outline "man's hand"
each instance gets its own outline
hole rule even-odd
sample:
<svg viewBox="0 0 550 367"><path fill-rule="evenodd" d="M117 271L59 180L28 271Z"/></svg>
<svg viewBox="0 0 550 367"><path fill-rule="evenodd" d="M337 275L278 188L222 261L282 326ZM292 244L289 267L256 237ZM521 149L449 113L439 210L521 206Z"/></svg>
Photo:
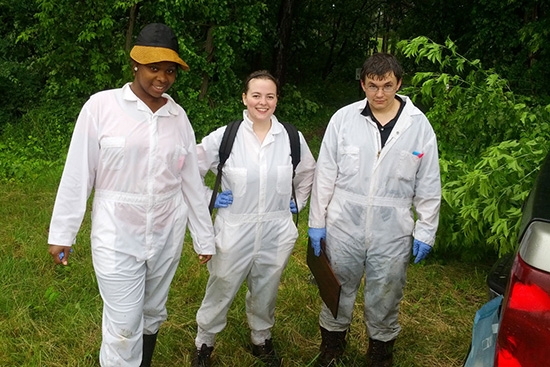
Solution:
<svg viewBox="0 0 550 367"><path fill-rule="evenodd" d="M429 245L423 242L416 239L414 239L413 246L413 256L416 256L414 263L418 263L424 259L425 259L432 249L433 248Z"/></svg>
<svg viewBox="0 0 550 367"><path fill-rule="evenodd" d="M321 245L320 243L321 239L326 238L326 228L311 228L311 226L308 230L308 234L311 241L311 246L313 247L315 256L320 256L321 250Z"/></svg>

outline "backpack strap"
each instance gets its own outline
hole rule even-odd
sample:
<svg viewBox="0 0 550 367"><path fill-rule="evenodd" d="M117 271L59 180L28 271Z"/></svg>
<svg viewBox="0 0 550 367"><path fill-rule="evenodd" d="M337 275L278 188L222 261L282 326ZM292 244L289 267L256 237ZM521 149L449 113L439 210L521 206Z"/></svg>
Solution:
<svg viewBox="0 0 550 367"><path fill-rule="evenodd" d="M293 168L293 179L294 177L296 168L300 161L301 157L301 147L299 135L298 131L294 125L284 122L280 122L285 128L289 137L291 150L291 156Z"/></svg>
<svg viewBox="0 0 550 367"><path fill-rule="evenodd" d="M212 215L212 213L214 208L215 202L219 189L220 183L221 185L222 171L223 167L230 155L237 131L239 127L243 120L237 120L228 124L224 132L222 139L219 150L219 163L217 167L217 174L209 206L209 210Z"/></svg>
<svg viewBox="0 0 550 367"><path fill-rule="evenodd" d="M289 137L291 152L291 158L293 167L293 171L292 180L295 176L295 170L301 159L301 148L300 139L298 131L294 125L285 122L281 122L285 128ZM292 198L298 207L298 203L296 197L294 184L292 181ZM298 226L298 213L296 213L295 222L296 226Z"/></svg>

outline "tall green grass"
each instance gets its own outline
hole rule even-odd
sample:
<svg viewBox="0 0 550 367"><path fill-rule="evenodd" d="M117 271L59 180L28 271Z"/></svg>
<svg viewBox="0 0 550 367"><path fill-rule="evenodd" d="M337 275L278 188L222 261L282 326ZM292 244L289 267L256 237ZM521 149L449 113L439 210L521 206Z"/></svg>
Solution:
<svg viewBox="0 0 550 367"><path fill-rule="evenodd" d="M101 319L102 305L92 267L89 242L90 221L87 213L68 267L55 266L47 251L47 231L61 169L57 168L42 173L35 181L26 183L0 182L0 332L0 366L98 366L98 352L101 339ZM485 279L488 267L481 265L454 262L438 263L433 259L419 265L411 265L408 272L408 281L400 315L403 331L396 344L395 367L448 367L461 366L468 349L474 313L486 300ZM318 351L320 336L317 319L321 304L316 287L309 280L309 273L306 263L307 213L300 215L300 236L281 283L273 332L275 346L284 360L284 366L312 366ZM155 366L189 366L195 335L195 314L202 300L208 275L206 267L200 265L187 237L180 266L173 282L168 303L169 318L160 330L156 353L153 360ZM218 335L218 341L213 355L215 366L261 366L249 352L249 337L244 308L244 285L230 310L227 328ZM362 366L368 340L362 318L362 299L359 295L346 351L345 366Z"/></svg>

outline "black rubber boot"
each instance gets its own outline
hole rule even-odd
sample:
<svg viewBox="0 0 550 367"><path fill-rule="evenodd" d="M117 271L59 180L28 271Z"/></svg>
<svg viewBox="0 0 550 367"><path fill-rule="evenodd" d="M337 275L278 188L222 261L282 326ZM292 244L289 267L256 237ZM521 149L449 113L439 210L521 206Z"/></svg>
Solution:
<svg viewBox="0 0 550 367"><path fill-rule="evenodd" d="M320 326L322 341L320 348L320 354L317 360L316 367L329 367L335 366L340 359L344 352L347 343L346 338L347 331L329 331Z"/></svg>
<svg viewBox="0 0 550 367"><path fill-rule="evenodd" d="M252 354L263 362L265 366L272 367L280 367L282 362L275 350L273 346L272 339L266 339L264 345L256 345L252 344Z"/></svg>
<svg viewBox="0 0 550 367"><path fill-rule="evenodd" d="M395 339L387 342L376 340L369 338L369 344L366 356L366 367L393 367L393 351Z"/></svg>
<svg viewBox="0 0 550 367"><path fill-rule="evenodd" d="M191 364L192 367L210 367L211 365L211 355L213 351L214 347L209 347L205 344L202 344L201 348L197 349Z"/></svg>
<svg viewBox="0 0 550 367"><path fill-rule="evenodd" d="M143 336L143 342L142 361L140 365L140 367L150 367L151 365L152 358L156 343L158 332L157 333L149 335L145 334Z"/></svg>

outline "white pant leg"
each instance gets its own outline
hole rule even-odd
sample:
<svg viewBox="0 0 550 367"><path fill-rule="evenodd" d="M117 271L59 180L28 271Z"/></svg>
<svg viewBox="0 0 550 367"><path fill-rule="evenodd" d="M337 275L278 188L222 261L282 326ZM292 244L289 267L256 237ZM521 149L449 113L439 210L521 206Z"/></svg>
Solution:
<svg viewBox="0 0 550 367"><path fill-rule="evenodd" d="M248 323L251 330L251 337L252 343L258 345L262 344L271 337L270 331L275 322L275 310L278 291L282 274L287 264L297 238L297 230L291 218L284 219L262 223L260 231L264 234L256 244L257 252L247 279L248 291L246 295L246 306Z"/></svg>
<svg viewBox="0 0 550 367"><path fill-rule="evenodd" d="M368 253L366 265L366 277L364 295L364 318L369 336L374 339L384 341L396 339L401 330L398 320L399 308L401 302L406 281L406 272L410 257L410 237L405 237L392 243L383 243L378 246L372 246Z"/></svg>
<svg viewBox="0 0 550 367"><path fill-rule="evenodd" d="M184 222L181 219L176 222L168 236L163 250L158 252L150 259L146 261L147 269L145 284L145 294L143 312L144 323L143 328L143 333L148 335L158 332L161 325L167 318L166 302L167 302L170 286L178 266L181 256L186 227Z"/></svg>
<svg viewBox="0 0 550 367"><path fill-rule="evenodd" d="M163 239L165 246L155 252L148 261L138 261L135 256L121 253L102 246L93 246L93 263L101 295L104 303L103 312L102 344L100 354L100 362L102 366L139 366L141 362L142 348L142 334L155 334L167 316L166 305L170 285L180 260L185 232L185 218L180 216L175 222L172 228Z"/></svg>
<svg viewBox="0 0 550 367"><path fill-rule="evenodd" d="M231 305L247 274L249 266L245 269L235 267L234 270L228 273L220 274L217 266L218 262L213 257L209 263L211 263L209 280L208 281L204 298L196 316L196 320L198 325L195 343L198 349L204 344L210 347L214 345L215 339L215 335L224 329L227 323L227 314ZM225 266L231 263L224 262ZM218 252L215 257L220 255Z"/></svg>
<svg viewBox="0 0 550 367"><path fill-rule="evenodd" d="M196 316L196 320L198 325L195 343L198 349L204 344L210 347L214 344L216 334L223 330L227 323L227 313L239 289L249 273L254 255L255 223L235 224L225 224L223 218L219 217L216 220L216 228L218 233L216 237L216 253L208 263L209 277L204 298Z"/></svg>
<svg viewBox="0 0 550 367"><path fill-rule="evenodd" d="M328 307L323 303L319 318L320 326L330 331L346 331L351 324L357 293L364 275L366 254L368 245L365 234L366 209L364 204L350 201L338 189L334 194L327 211L327 219L326 228L327 232L326 245L326 252L336 276L341 284L341 290L338 313L338 318L334 319Z"/></svg>
<svg viewBox="0 0 550 367"><path fill-rule="evenodd" d="M93 263L101 296L103 300L102 341L100 352L100 366L122 366L126 367L139 366L141 359L143 320L142 313L143 307L146 269L145 262L137 262L134 256L124 254L102 247L93 249Z"/></svg>
<svg viewBox="0 0 550 367"><path fill-rule="evenodd" d="M341 284L341 291L337 319L334 318L329 308L323 303L319 318L319 322L320 326L330 331L344 331L348 329L351 323L358 290L365 271L365 259L366 253L365 246L360 237L356 239L351 238L340 232L334 227L327 228L327 249L326 253L336 276L339 280Z"/></svg>

